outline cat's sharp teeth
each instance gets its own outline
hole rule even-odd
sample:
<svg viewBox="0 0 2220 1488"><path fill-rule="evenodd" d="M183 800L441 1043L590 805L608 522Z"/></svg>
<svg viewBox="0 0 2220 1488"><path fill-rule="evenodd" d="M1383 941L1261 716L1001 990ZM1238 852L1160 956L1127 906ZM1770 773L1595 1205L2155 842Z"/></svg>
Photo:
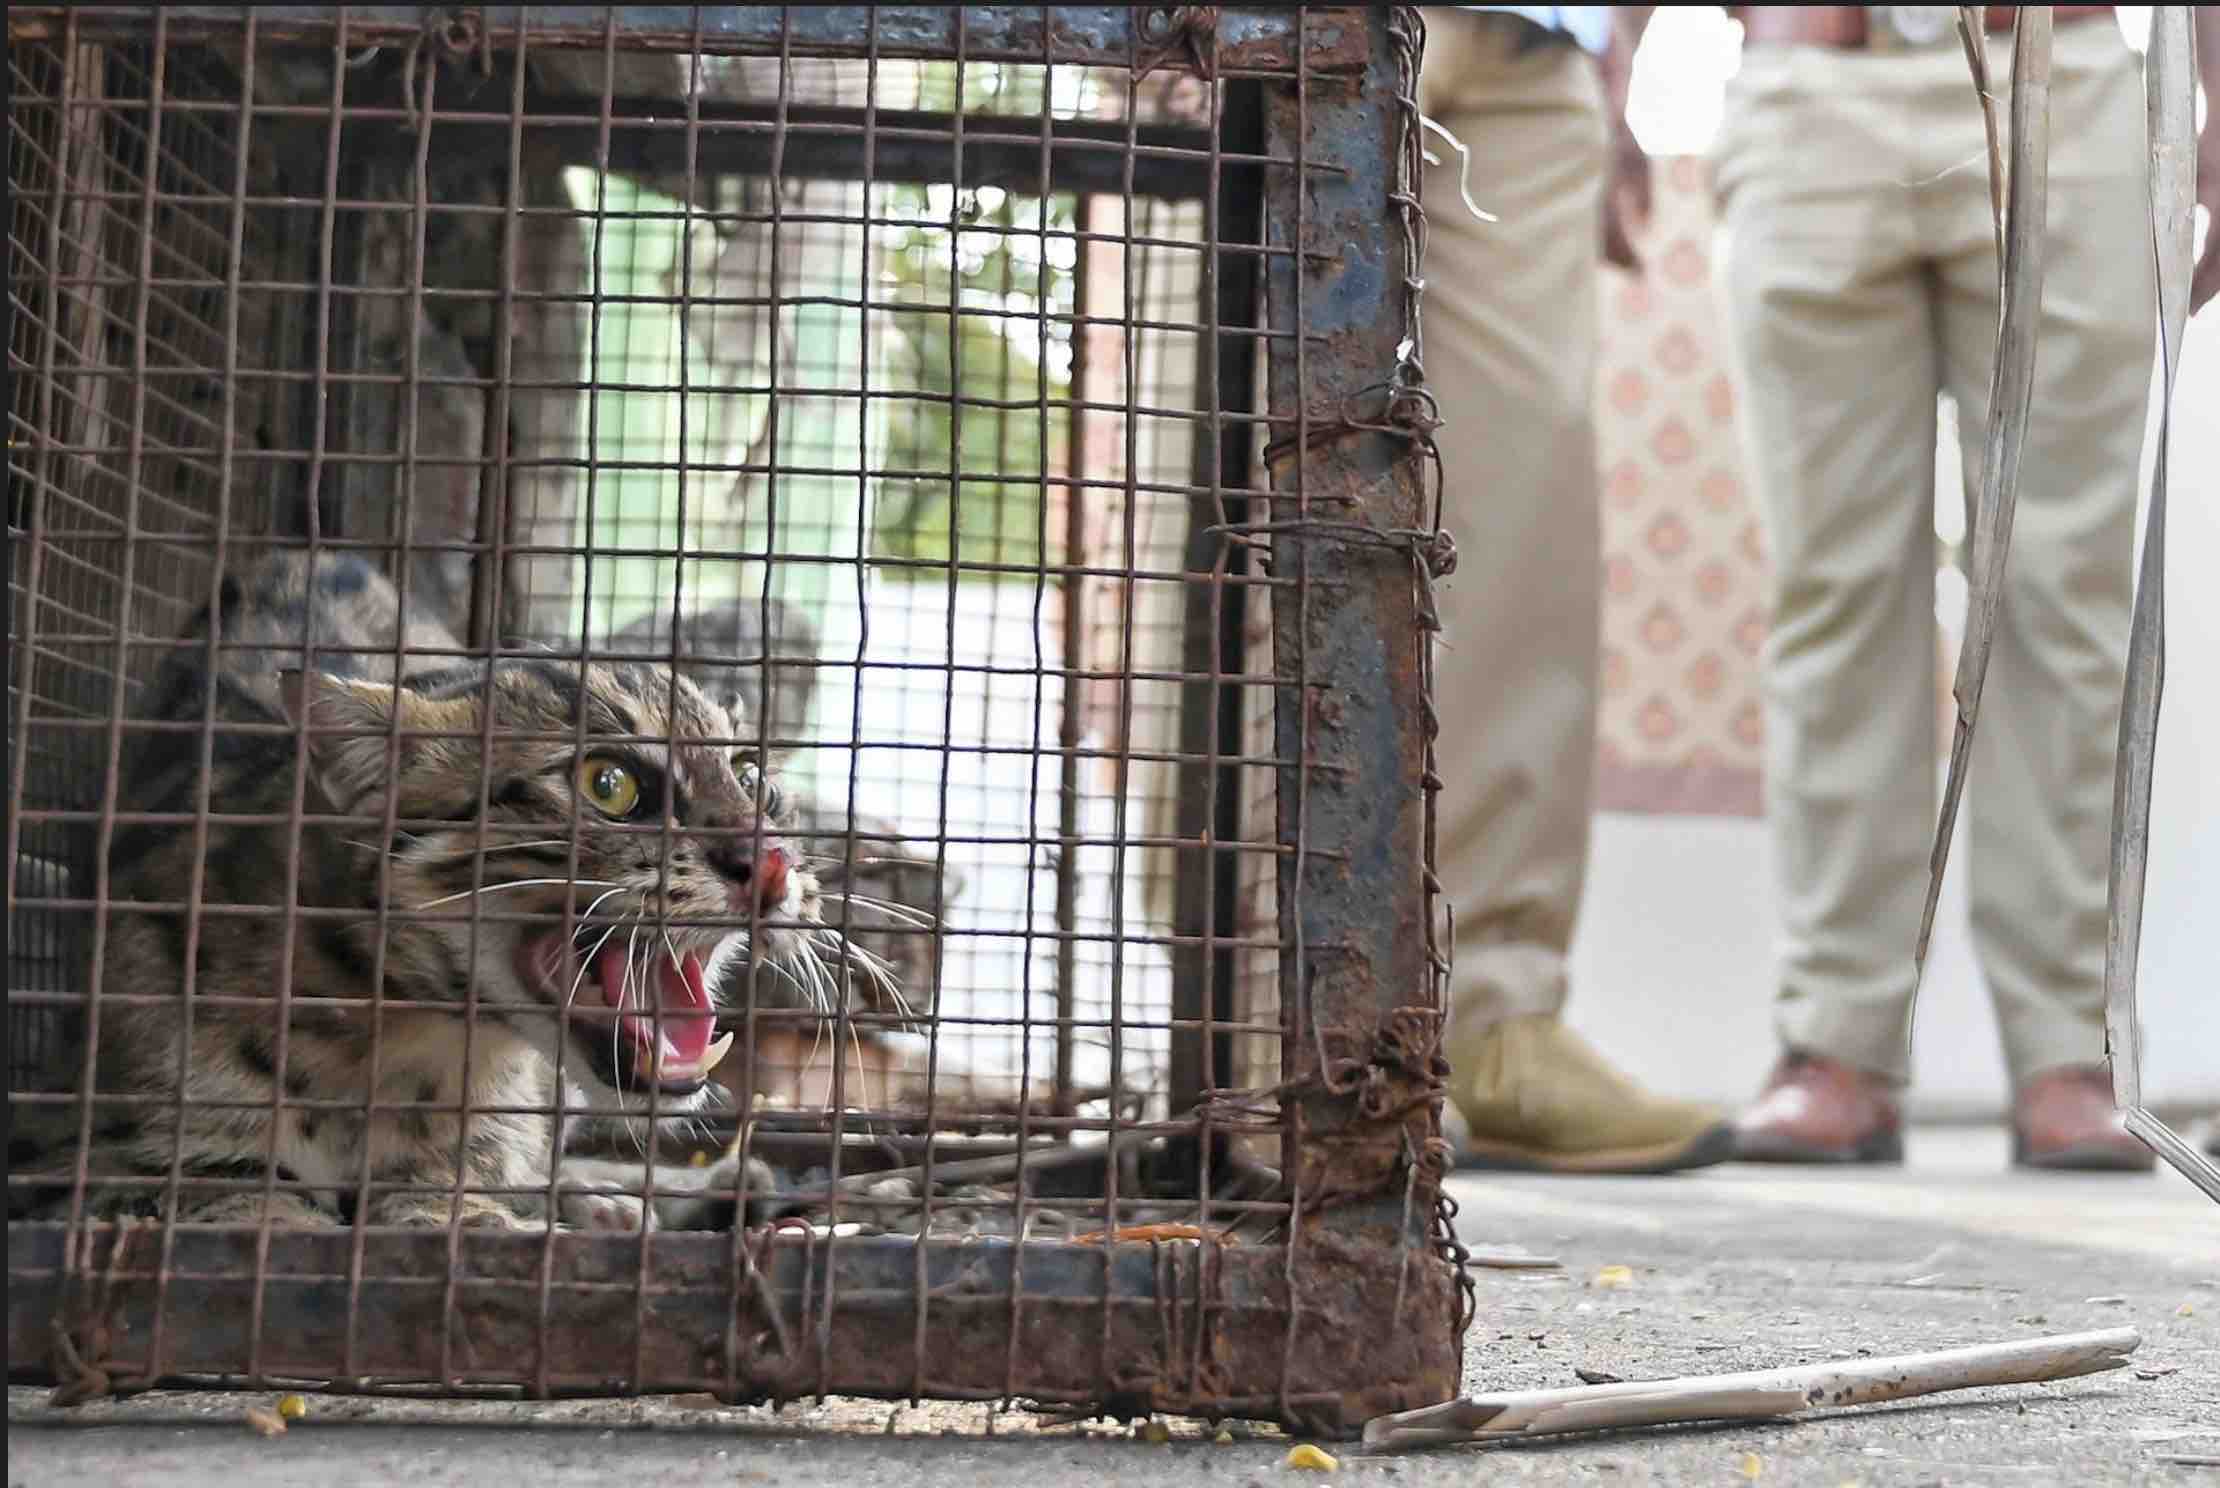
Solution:
<svg viewBox="0 0 2220 1488"><path fill-rule="evenodd" d="M728 1055L736 1036L729 1032L706 1045L702 1056L696 1061L681 1062L668 1057L659 1064L656 1051L644 1045L635 1049L633 1074L644 1081L670 1081L705 1078Z"/></svg>

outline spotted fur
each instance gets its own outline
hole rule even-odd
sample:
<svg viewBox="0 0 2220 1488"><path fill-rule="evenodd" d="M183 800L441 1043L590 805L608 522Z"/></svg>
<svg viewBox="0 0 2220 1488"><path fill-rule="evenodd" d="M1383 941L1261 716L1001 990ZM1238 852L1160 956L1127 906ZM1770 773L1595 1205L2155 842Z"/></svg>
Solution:
<svg viewBox="0 0 2220 1488"><path fill-rule="evenodd" d="M98 1094L90 1120L93 1211L173 1212L179 1219L317 1224L353 1219L366 1196L368 1223L537 1226L555 1170L561 1223L636 1226L650 1151L685 1143L727 1098L713 1081L645 1091L627 1068L627 1038L595 982L596 952L623 945L623 999L659 951L694 957L715 990L738 958L830 987L813 881L796 860L781 882L781 837L743 755L739 721L666 666L407 654L460 648L436 625L402 625L391 585L358 557L288 554L226 584L155 678L149 716L218 728L140 734L126 758L118 811L193 814L204 792L211 813L279 821L119 823L105 857L109 908L95 1012ZM661 1223L698 1221L708 1190L771 1189L760 1163L743 1175L731 1161L705 1169L655 1167ZM616 821L590 806L578 766L582 754L621 762L640 786L640 808ZM233 1193L171 1188L172 1177L235 1180ZM64 1161L44 1197L67 1202ZM308 819L295 835L285 821L297 797ZM100 1178L165 1179L118 1188ZM222 650L209 668L210 627Z"/></svg>

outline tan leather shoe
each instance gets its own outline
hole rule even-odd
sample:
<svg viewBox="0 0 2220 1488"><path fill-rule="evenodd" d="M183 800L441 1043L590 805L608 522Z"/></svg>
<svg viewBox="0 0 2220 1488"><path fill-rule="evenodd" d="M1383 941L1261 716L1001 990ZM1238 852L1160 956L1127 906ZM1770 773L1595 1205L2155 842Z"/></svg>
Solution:
<svg viewBox="0 0 2220 1488"><path fill-rule="evenodd" d="M1731 1156L1733 1138L1722 1113L1702 1105L1652 1096L1604 1061L1588 1044L1553 1015L1531 1015L1504 1020L1450 1049L1452 1098L1466 1126L1457 1166L1467 1169L1599 1174L1657 1173L1712 1164Z"/></svg>
<svg viewBox="0 0 2220 1488"><path fill-rule="evenodd" d="M1903 1159L1901 1116L1887 1080L1831 1059L1793 1052L1779 1061L1758 1100L1735 1120L1736 1155L1744 1161L1823 1163L1900 1163Z"/></svg>
<svg viewBox="0 0 2220 1488"><path fill-rule="evenodd" d="M2113 1102L2110 1078L2102 1066L2058 1066L2037 1073L2024 1082L2015 1099L2013 1160L2016 1165L2036 1168L2113 1171L2152 1171L2156 1154L2127 1132Z"/></svg>

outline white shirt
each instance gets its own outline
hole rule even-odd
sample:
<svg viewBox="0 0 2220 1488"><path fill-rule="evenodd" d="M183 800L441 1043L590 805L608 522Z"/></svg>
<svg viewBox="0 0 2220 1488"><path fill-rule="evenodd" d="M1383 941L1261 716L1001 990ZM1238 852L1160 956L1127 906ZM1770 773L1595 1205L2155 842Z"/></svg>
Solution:
<svg viewBox="0 0 2220 1488"><path fill-rule="evenodd" d="M1546 6L1466 5L1458 8L1469 11L1505 12L1519 15L1547 30L1559 31L1569 36L1586 51L1600 56L1607 47L1611 25L1610 6Z"/></svg>

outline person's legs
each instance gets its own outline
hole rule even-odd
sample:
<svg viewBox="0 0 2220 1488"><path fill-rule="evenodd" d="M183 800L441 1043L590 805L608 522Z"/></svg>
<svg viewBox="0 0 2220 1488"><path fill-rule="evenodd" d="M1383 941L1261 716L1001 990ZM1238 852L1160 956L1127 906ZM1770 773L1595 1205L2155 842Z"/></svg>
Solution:
<svg viewBox="0 0 2220 1488"><path fill-rule="evenodd" d="M2154 344L2152 276L2143 167L2143 79L2135 56L2109 20L2059 28L2053 50L2046 260L2033 392L2002 598L1968 784L1969 881L1975 946L1994 1001L2016 1100L2015 1158L2040 1165L2149 1169L2154 1157L2115 1117L2104 1060L2103 980L2107 931L2107 867L2116 743L2133 587L2133 529ZM1978 482L1998 318L1986 186L1966 180L1954 194L1942 323L1948 384L1961 413L1968 491ZM1996 43L1993 66L2009 68L2009 47ZM1939 113L1947 99L1920 100Z"/></svg>
<svg viewBox="0 0 2220 1488"><path fill-rule="evenodd" d="M1911 156L1880 80L1887 62L1803 47L1746 52L1715 161L1722 210L1715 277L1724 309L1747 469L1766 527L1772 591L1764 664L1768 812L1782 929L1775 1022L1786 1056L1763 1097L1737 1122L1741 1156L1777 1160L1897 1160L1902 1151L1891 1087L1905 1081L1914 948L1934 814L1933 460L1937 383L1931 285L1908 192Z"/></svg>
<svg viewBox="0 0 2220 1488"><path fill-rule="evenodd" d="M1471 150L1470 195L1499 221L1481 223L1463 208L1457 154L1438 145L1424 184L1428 233L1424 311L1426 372L1444 422L1439 437L1446 482L1444 519L1459 544L1459 570L1436 588L1444 632L1437 647L1434 698L1440 721L1437 864L1456 927L1447 1049L1468 1164L1606 1172L1679 1167L1724 1156L1727 1134L1716 1113L1641 1092L1562 1026L1567 953L1582 889L1588 842L1599 644L1600 522L1592 400L1597 351L1598 229L1606 152L1602 94L1594 61L1567 44L1520 49L1516 17L1429 10L1421 106Z"/></svg>

